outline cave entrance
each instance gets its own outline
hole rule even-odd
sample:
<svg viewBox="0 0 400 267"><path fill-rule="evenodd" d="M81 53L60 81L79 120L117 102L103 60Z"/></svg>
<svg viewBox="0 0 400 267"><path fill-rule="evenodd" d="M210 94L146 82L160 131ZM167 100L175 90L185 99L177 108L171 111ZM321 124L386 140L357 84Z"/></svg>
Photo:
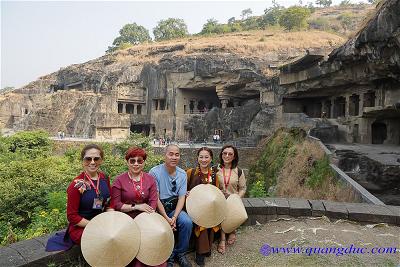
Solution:
<svg viewBox="0 0 400 267"><path fill-rule="evenodd" d="M149 136L150 132L150 129L151 125L139 124L131 124L130 129L131 132L136 133L141 133L145 135L145 136Z"/></svg>
<svg viewBox="0 0 400 267"><path fill-rule="evenodd" d="M211 87L191 88L178 88L178 94L181 94L183 98L183 101L180 100L177 104L178 107L177 112L181 114L191 114L206 113L214 107L220 107L221 105L220 101L216 92L215 86ZM177 99L182 99L181 97Z"/></svg>
<svg viewBox="0 0 400 267"><path fill-rule="evenodd" d="M372 125L372 144L383 144L384 142L387 138L387 127L385 123L379 122L374 122Z"/></svg>

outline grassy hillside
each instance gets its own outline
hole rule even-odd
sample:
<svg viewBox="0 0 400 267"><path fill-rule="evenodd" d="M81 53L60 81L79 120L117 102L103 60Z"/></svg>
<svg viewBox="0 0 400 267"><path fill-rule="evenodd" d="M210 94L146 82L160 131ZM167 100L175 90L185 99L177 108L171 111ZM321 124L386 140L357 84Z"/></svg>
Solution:
<svg viewBox="0 0 400 267"><path fill-rule="evenodd" d="M334 174L329 165L329 161L322 150L317 143L307 140L304 130L298 129L280 129L269 139L264 148L263 154L250 170L249 179L249 195L252 197L272 196L314 199L325 199L346 202L357 202L350 189L349 189L336 180Z"/></svg>

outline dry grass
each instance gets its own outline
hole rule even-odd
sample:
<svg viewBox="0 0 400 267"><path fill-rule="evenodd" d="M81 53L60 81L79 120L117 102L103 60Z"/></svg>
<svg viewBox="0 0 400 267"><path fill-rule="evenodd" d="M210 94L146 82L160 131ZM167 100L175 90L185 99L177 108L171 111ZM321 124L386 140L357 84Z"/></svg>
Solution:
<svg viewBox="0 0 400 267"><path fill-rule="evenodd" d="M321 185L314 190L307 186L306 185L306 179L309 177L314 161L323 159L324 153L318 144L305 140L305 141L295 146L296 154L287 159L277 179L277 196L288 196L297 198L314 199L322 199L343 202L357 202L357 199L352 190L337 183L335 177L329 177L323 181Z"/></svg>
<svg viewBox="0 0 400 267"><path fill-rule="evenodd" d="M224 54L228 53L250 58L265 58L267 54L275 54L279 53L292 54L296 51L305 51L305 49L326 49L330 51L344 43L345 39L335 34L319 31L286 32L279 29L272 29L268 30L252 31L211 36L207 37L203 36L198 36L161 42L143 44L115 52L112 56L116 61L121 62L129 61L133 64L138 64L148 62L156 62L166 53L160 52L167 48L180 45L185 47L170 53L173 55L182 56L204 54L211 53Z"/></svg>

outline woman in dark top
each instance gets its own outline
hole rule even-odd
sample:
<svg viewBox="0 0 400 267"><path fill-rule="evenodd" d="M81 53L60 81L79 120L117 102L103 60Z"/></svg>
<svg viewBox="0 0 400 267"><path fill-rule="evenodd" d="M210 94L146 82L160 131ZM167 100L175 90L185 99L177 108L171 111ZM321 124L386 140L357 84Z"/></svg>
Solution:
<svg viewBox="0 0 400 267"><path fill-rule="evenodd" d="M72 181L67 190L67 218L69 222L68 233L73 242L80 245L81 238L84 228L92 218L104 211L110 209L110 195L111 191L109 178L103 173L99 171L100 165L102 164L104 157L104 151L97 145L91 144L86 146L85 146L81 152L81 158L84 170Z"/></svg>
<svg viewBox="0 0 400 267"><path fill-rule="evenodd" d="M187 186L187 197L190 193L190 190L196 186L200 184L211 184L219 188L219 182L216 176L217 172L217 169L211 167L211 162L213 158L213 154L211 148L203 147L198 150L197 155L198 166L187 170L187 180L188 178ZM213 242L214 238L214 233L218 231L221 227L217 226L209 229L196 225L194 228L194 232L196 240L196 255L195 260L198 265L203 266L205 265L205 256L209 256L211 252L211 246Z"/></svg>
<svg viewBox="0 0 400 267"><path fill-rule="evenodd" d="M134 218L142 212L146 212L150 213L155 211L158 199L157 188L155 180L152 176L143 171L145 162L147 155L144 149L138 148L130 148L126 153L125 157L128 167L128 171L117 176L112 186L112 201L116 210L123 212ZM129 266L147 266L135 258ZM158 266L166 266L166 263L164 263Z"/></svg>

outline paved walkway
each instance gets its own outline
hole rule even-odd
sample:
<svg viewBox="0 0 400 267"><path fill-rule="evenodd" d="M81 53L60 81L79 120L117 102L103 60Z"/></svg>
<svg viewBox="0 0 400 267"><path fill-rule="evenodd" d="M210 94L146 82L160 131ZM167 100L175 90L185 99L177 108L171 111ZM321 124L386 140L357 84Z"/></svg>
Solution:
<svg viewBox="0 0 400 267"><path fill-rule="evenodd" d="M374 160L386 165L400 165L400 146L393 145L359 144L326 144L331 147L332 147L336 150L351 150L364 155Z"/></svg>

